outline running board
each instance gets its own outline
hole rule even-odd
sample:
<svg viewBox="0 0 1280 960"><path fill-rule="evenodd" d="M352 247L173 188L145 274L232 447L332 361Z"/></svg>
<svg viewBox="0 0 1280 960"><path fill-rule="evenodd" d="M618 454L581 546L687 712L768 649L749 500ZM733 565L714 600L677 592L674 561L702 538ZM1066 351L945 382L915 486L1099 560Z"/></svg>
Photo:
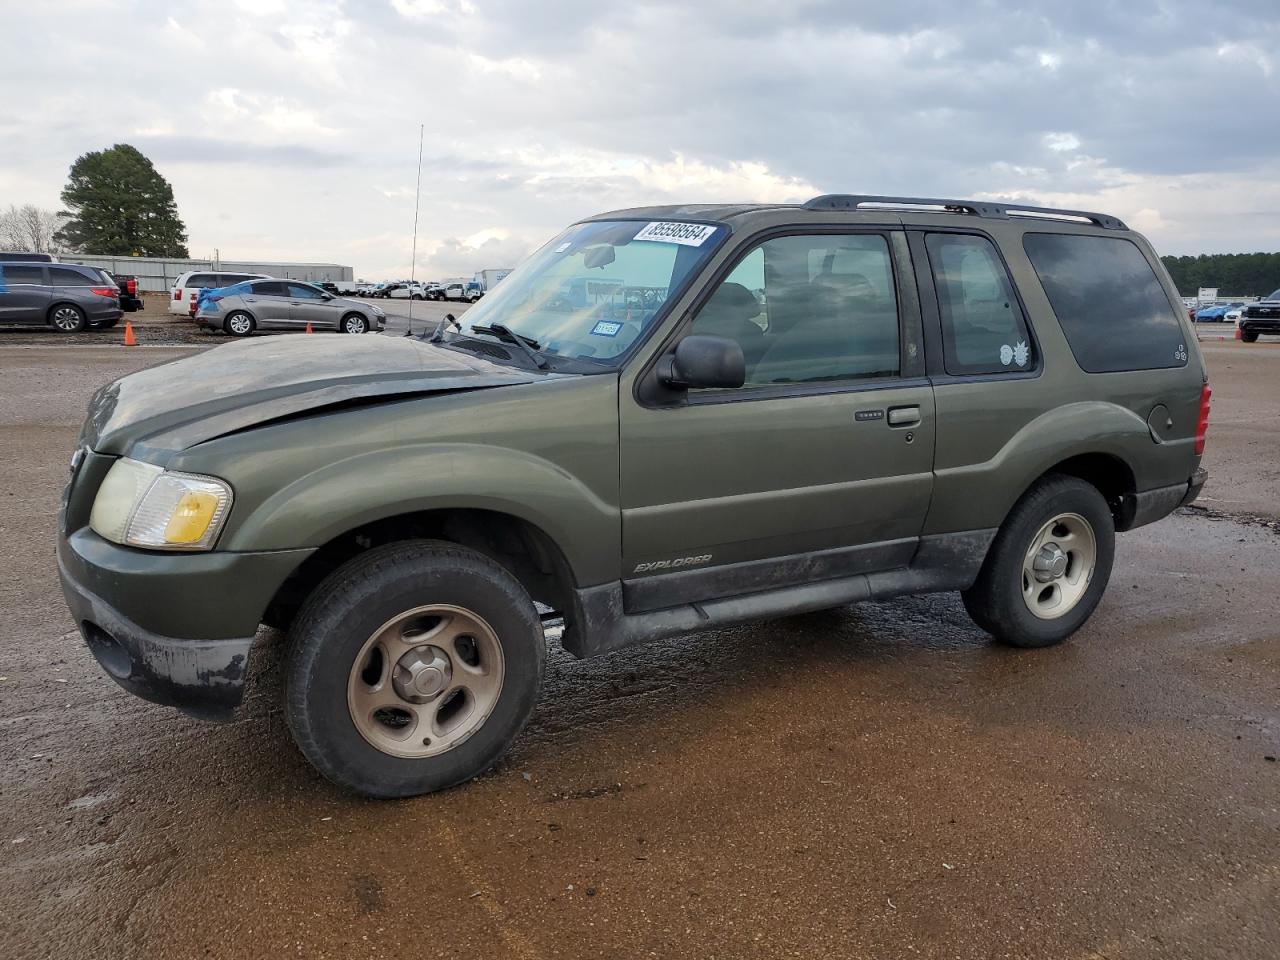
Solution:
<svg viewBox="0 0 1280 960"><path fill-rule="evenodd" d="M717 598L635 613L625 612L622 581L575 590L574 610L567 623L561 643L575 657L585 658L636 644L738 623L831 608L870 599L883 599L902 595L968 589L976 578L996 529L923 537L911 564L898 568L754 592L733 597Z"/></svg>

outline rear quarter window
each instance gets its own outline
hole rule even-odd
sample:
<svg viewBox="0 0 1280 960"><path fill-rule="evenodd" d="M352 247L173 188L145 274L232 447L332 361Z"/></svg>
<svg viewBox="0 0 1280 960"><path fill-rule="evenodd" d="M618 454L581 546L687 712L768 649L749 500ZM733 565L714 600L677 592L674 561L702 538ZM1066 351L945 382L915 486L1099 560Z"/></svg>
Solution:
<svg viewBox="0 0 1280 960"><path fill-rule="evenodd" d="M100 278L96 279L84 273L63 267L49 267L50 284L54 286L90 286L104 282Z"/></svg>
<svg viewBox="0 0 1280 960"><path fill-rule="evenodd" d="M1031 233L1024 236L1024 247L1079 366L1087 372L1098 373L1181 367L1187 363L1186 335L1173 306L1154 271L1140 249L1130 240L1105 236Z"/></svg>
<svg viewBox="0 0 1280 960"><path fill-rule="evenodd" d="M183 288L206 288L215 287L219 285L214 275L210 274L193 274L182 283Z"/></svg>

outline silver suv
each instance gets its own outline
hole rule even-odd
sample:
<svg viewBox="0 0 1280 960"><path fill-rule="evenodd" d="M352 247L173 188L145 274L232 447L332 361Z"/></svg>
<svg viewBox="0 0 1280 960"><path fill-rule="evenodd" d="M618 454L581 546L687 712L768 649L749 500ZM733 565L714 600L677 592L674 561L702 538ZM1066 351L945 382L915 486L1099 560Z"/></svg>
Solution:
<svg viewBox="0 0 1280 960"><path fill-rule="evenodd" d="M35 324L51 326L61 332L72 333L82 331L87 327L104 328L114 326L122 315L118 285L97 268L71 264L5 261L0 263L0 324Z"/></svg>
<svg viewBox="0 0 1280 960"><path fill-rule="evenodd" d="M270 279L249 281L202 293L198 302L195 320L199 327L223 331L234 336L248 336L256 330L304 329L309 325L315 330L335 330L355 334L382 330L385 325L385 313L381 308L358 300L337 297L312 284L300 281Z"/></svg>

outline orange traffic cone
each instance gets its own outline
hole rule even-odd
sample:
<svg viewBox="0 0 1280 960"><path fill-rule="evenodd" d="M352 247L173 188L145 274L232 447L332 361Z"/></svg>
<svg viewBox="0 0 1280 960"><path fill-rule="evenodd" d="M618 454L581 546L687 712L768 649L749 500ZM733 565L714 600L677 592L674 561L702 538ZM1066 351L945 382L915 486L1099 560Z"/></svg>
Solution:
<svg viewBox="0 0 1280 960"><path fill-rule="evenodd" d="M305 333L309 334L313 333L312 325L309 321L306 326Z"/></svg>
<svg viewBox="0 0 1280 960"><path fill-rule="evenodd" d="M1238 341L1243 340L1241 328L1237 326L1234 333L1234 339Z"/></svg>
<svg viewBox="0 0 1280 960"><path fill-rule="evenodd" d="M124 334L124 339L123 344L126 346L137 346L137 341L130 321L126 320L126 324Z"/></svg>

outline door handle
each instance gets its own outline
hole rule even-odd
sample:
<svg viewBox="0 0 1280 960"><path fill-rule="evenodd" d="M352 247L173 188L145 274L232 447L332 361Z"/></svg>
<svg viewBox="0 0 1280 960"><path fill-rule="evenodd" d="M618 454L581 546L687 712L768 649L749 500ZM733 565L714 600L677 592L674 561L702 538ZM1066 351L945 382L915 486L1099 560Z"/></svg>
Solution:
<svg viewBox="0 0 1280 960"><path fill-rule="evenodd" d="M905 427L918 425L921 421L920 410L919 406L913 405L892 408L888 409L888 424L892 427Z"/></svg>

